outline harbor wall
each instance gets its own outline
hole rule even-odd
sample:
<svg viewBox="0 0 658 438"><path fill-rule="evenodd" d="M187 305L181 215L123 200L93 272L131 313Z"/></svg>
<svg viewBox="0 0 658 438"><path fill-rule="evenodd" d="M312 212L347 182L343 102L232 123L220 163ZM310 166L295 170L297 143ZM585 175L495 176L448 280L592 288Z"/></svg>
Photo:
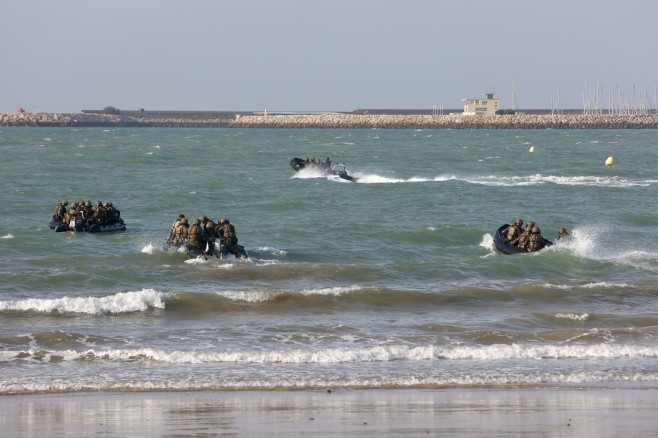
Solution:
<svg viewBox="0 0 658 438"><path fill-rule="evenodd" d="M132 115L109 115L97 113L0 113L0 126L65 127L199 127L222 128L284 128L301 129L305 128L350 129L558 129L658 129L658 114L634 114L630 115L612 114L568 114L560 115L526 114L486 116L440 115L413 114L407 115L383 114L325 113L313 114L273 114L233 113L229 116L210 118L172 117L147 117L148 114Z"/></svg>

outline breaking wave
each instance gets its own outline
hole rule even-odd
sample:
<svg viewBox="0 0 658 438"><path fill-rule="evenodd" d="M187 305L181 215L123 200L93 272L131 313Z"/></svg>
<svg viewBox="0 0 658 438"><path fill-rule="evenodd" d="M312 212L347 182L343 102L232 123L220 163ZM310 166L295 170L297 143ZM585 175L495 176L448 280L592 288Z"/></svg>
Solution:
<svg viewBox="0 0 658 438"><path fill-rule="evenodd" d="M68 313L99 314L110 313L114 314L144 311L150 308L157 308L164 309L165 305L163 300L166 298L166 294L152 289L146 289L141 291L123 292L108 296L102 297L66 297L54 299L29 299L14 301L0 301L0 311L24 311Z"/></svg>

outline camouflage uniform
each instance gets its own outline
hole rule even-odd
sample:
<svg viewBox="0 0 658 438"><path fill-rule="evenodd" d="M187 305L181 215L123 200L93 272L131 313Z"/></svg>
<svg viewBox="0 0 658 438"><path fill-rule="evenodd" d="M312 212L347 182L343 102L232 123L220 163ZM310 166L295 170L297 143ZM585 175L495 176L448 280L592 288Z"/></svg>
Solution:
<svg viewBox="0 0 658 438"><path fill-rule="evenodd" d="M503 232L503 236L506 242L510 242L520 236L521 232L521 225L523 224L523 220L517 219L514 224L507 227Z"/></svg>
<svg viewBox="0 0 658 438"><path fill-rule="evenodd" d="M540 234L540 229L537 227L533 227L530 235L529 235L526 247L526 251L530 252L537 251L545 247L545 241Z"/></svg>
<svg viewBox="0 0 658 438"><path fill-rule="evenodd" d="M175 236L173 242L175 246L179 247L185 245L187 241L189 229L189 224L187 219L183 218L178 224L175 231Z"/></svg>
<svg viewBox="0 0 658 438"><path fill-rule="evenodd" d="M178 229L182 220L185 219L185 216L181 214L172 225L168 234L167 241L167 242L174 243L176 239Z"/></svg>
<svg viewBox="0 0 658 438"><path fill-rule="evenodd" d="M76 217L78 213L78 205L75 201L71 206L71 207L66 213L64 217L64 221L67 225L70 223L71 219Z"/></svg>
<svg viewBox="0 0 658 438"><path fill-rule="evenodd" d="M206 242L198 219L195 219L192 226L189 229L187 237L187 248L191 250L205 250Z"/></svg>
<svg viewBox="0 0 658 438"><path fill-rule="evenodd" d="M219 235L224 239L227 249L234 244L237 244L238 240L233 225L229 223L228 219L222 219L219 224L220 230Z"/></svg>
<svg viewBox="0 0 658 438"><path fill-rule="evenodd" d="M67 212L66 207L68 204L67 200L63 200L60 204L58 204L55 210L55 218L60 221L64 221Z"/></svg>

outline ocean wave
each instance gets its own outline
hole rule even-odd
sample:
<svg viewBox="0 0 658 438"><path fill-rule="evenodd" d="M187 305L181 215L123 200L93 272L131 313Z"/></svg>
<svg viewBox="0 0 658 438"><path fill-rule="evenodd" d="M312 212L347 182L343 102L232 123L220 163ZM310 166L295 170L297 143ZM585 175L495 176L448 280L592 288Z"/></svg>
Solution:
<svg viewBox="0 0 658 438"><path fill-rule="evenodd" d="M13 236L10 232L9 234L7 234L1 237L3 239L10 239L14 238L14 234Z"/></svg>
<svg viewBox="0 0 658 438"><path fill-rule="evenodd" d="M364 348L341 348L318 350L244 351L211 352L205 351L168 351L155 348L70 351L72 350L46 352L42 350L6 351L0 353L0 361L18 360L27 361L49 362L56 356L57 361L92 360L119 362L149 361L172 364L220 364L224 363L239 364L335 364L406 361L426 361L449 360L486 362L500 360L532 361L552 359L556 360L571 359L609 360L614 359L658 358L658 346L621 345L605 343L586 345L558 345L500 344L480 346L456 346L442 347L430 345L422 346L389 345Z"/></svg>
<svg viewBox="0 0 658 438"><path fill-rule="evenodd" d="M272 301L283 295L289 295L293 292L285 291L259 290L251 290L247 291L221 291L215 292L215 294L229 299L235 301L241 301L253 303L260 302L267 302ZM339 296L361 290L361 286L353 286L312 289L308 289L294 292L293 293L308 296L318 295L323 296Z"/></svg>
<svg viewBox="0 0 658 438"><path fill-rule="evenodd" d="M586 313L576 313L569 312L565 313L557 313L554 315L556 318L573 320L581 322L585 321L590 318L589 317L590 315Z"/></svg>
<svg viewBox="0 0 658 438"><path fill-rule="evenodd" d="M397 388L395 389L481 387L490 388L513 386L543 387L548 385L569 387L576 386L606 384L651 383L658 382L658 373L628 373L612 370L602 371L518 374L513 373L493 374L450 374L442 373L432 376L391 376L340 378L326 376L305 378L297 376L289 378L266 377L256 378L244 378L205 376L192 379L171 377L165 380L145 379L132 379L110 381L94 379L80 380L66 379L50 379L46 382L33 381L3 382L0 394L62 393L71 392L95 392L99 391L120 392L160 392L179 391L290 390L308 390L312 389L341 390Z"/></svg>
<svg viewBox="0 0 658 438"><path fill-rule="evenodd" d="M623 289L634 288L636 285L625 283L597 282L587 282L589 283L567 284L558 284L544 283L543 286L549 289L571 290L580 289Z"/></svg>
<svg viewBox="0 0 658 438"><path fill-rule="evenodd" d="M70 313L97 314L110 313L114 314L144 311L150 308L165 308L164 300L167 294L150 289L146 289L139 291L123 292L103 297L66 297L54 299L29 299L14 301L0 301L0 311L25 311Z"/></svg>

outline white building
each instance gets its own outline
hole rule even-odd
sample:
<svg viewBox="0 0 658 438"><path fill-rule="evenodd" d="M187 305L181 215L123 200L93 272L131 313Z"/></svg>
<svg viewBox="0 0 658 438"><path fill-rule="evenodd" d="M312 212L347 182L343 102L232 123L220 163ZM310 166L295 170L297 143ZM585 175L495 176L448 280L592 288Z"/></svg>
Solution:
<svg viewBox="0 0 658 438"><path fill-rule="evenodd" d="M463 99L464 105L464 110L463 115L495 115L496 111L500 108L500 100L495 98L494 97L494 93L485 93L486 99Z"/></svg>

